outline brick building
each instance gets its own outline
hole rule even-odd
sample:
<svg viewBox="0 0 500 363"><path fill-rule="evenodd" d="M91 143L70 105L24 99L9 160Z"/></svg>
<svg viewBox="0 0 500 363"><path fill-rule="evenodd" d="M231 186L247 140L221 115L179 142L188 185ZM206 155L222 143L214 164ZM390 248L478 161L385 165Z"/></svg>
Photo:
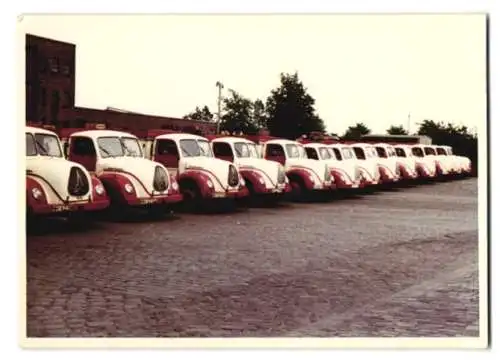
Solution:
<svg viewBox="0 0 500 363"><path fill-rule="evenodd" d="M116 128L133 131L152 129L170 129L188 132L214 133L216 128L214 123L142 114L110 108L102 110L75 106L75 69L76 45L28 34L26 38L26 121L53 125L57 128L70 127L82 127L87 123L104 123L109 128Z"/></svg>
<svg viewBox="0 0 500 363"><path fill-rule="evenodd" d="M27 34L26 39L26 119L28 120L51 124L57 124L61 121L61 111L71 110L74 106L75 84L75 45L67 43L55 41Z"/></svg>

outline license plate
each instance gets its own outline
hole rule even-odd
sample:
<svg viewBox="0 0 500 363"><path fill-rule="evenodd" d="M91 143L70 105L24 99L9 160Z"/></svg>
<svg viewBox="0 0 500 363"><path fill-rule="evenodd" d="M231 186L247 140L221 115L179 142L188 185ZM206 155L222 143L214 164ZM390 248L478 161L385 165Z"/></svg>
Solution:
<svg viewBox="0 0 500 363"><path fill-rule="evenodd" d="M53 207L54 209L54 211L59 212L68 211L70 210L70 206L66 205L58 205Z"/></svg>
<svg viewBox="0 0 500 363"><path fill-rule="evenodd" d="M148 199L144 199L140 200L140 204L146 205L148 204L152 204L156 202L156 199L152 198Z"/></svg>

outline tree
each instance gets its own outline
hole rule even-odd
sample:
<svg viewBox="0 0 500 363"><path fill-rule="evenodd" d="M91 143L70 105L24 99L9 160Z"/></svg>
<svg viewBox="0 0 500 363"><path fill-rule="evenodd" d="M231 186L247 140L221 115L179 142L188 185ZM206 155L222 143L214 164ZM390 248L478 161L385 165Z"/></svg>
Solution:
<svg viewBox="0 0 500 363"><path fill-rule="evenodd" d="M242 132L248 134L255 133L258 129L258 127L254 120L254 102L244 97L235 91L233 90L229 90L230 96L223 99L223 114L221 117L221 130L232 132Z"/></svg>
<svg viewBox="0 0 500 363"><path fill-rule="evenodd" d="M253 115L252 113L253 122L259 129L262 128L267 128L267 124L268 118L266 113L266 109L264 103L259 99L258 99L254 101L253 106Z"/></svg>
<svg viewBox="0 0 500 363"><path fill-rule="evenodd" d="M401 125L396 126L394 125L393 125L388 129L385 131L390 135L408 135L408 133L406 129Z"/></svg>
<svg viewBox="0 0 500 363"><path fill-rule="evenodd" d="M348 128L343 136L344 139L358 139L362 137L360 136L366 135L371 133L371 130L363 123L357 123L356 125L348 127Z"/></svg>
<svg viewBox="0 0 500 363"><path fill-rule="evenodd" d="M306 89L303 84L299 79L297 73L291 74L282 74L280 76L281 85L277 88L271 91L271 95L266 99L266 108L268 116L267 125L271 135L291 139L295 139L304 134L308 134L313 131L325 131L324 123L316 113L314 108L315 100L308 94Z"/></svg>
<svg viewBox="0 0 500 363"><path fill-rule="evenodd" d="M455 154L466 156L470 158L474 168L477 170L477 152L478 154L477 136L470 131L464 126L457 126L449 122L447 123L442 121L438 122L431 120L425 120L419 124L418 134L429 136L432 140L432 144L443 145L448 145L452 147Z"/></svg>
<svg viewBox="0 0 500 363"><path fill-rule="evenodd" d="M208 107L208 106L205 105L204 107L200 109L197 105L194 112L188 114L183 117L184 119L197 120L201 121L212 122L213 120L213 115L210 111Z"/></svg>

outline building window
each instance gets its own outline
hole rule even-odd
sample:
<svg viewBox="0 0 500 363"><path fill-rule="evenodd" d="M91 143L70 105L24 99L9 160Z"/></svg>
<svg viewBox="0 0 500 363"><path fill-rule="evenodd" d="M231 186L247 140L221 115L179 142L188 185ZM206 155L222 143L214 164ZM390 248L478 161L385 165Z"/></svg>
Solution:
<svg viewBox="0 0 500 363"><path fill-rule="evenodd" d="M64 101L62 107L65 108L71 108L73 105L71 94L69 91L64 91Z"/></svg>
<svg viewBox="0 0 500 363"><path fill-rule="evenodd" d="M54 57L49 59L49 67L51 72L54 73L58 73L59 71L59 64L58 59Z"/></svg>
<svg viewBox="0 0 500 363"><path fill-rule="evenodd" d="M47 88L43 87L41 89L40 100L41 98L41 104L44 108L46 106L47 102L47 94L46 89Z"/></svg>
<svg viewBox="0 0 500 363"><path fill-rule="evenodd" d="M61 67L61 71L63 75L68 76L70 75L70 67L68 65L64 65Z"/></svg>
<svg viewBox="0 0 500 363"><path fill-rule="evenodd" d="M57 122L58 121L58 117L60 105L60 96L59 91L56 90L52 91L52 95L50 108L51 118L53 122Z"/></svg>
<svg viewBox="0 0 500 363"><path fill-rule="evenodd" d="M47 60L45 58L41 57L39 57L36 61L40 73L46 73L47 69Z"/></svg>

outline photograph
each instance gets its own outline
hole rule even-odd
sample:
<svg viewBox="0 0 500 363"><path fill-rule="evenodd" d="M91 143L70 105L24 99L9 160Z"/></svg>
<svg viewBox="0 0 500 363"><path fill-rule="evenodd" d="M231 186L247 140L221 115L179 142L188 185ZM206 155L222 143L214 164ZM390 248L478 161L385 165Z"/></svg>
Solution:
<svg viewBox="0 0 500 363"><path fill-rule="evenodd" d="M136 15L88 14L22 14L17 19L19 106L19 126L19 139L25 146L25 184L21 290L23 345L41 347L51 342L70 347L88 339L100 346L113 346L119 338L129 338L120 345L133 347L136 341L152 345L168 339L169 345L200 346L210 341L213 345L258 346L266 338L274 338L277 346L374 346L488 347L488 154L488 15L479 13L377 14L178 14Z"/></svg>

